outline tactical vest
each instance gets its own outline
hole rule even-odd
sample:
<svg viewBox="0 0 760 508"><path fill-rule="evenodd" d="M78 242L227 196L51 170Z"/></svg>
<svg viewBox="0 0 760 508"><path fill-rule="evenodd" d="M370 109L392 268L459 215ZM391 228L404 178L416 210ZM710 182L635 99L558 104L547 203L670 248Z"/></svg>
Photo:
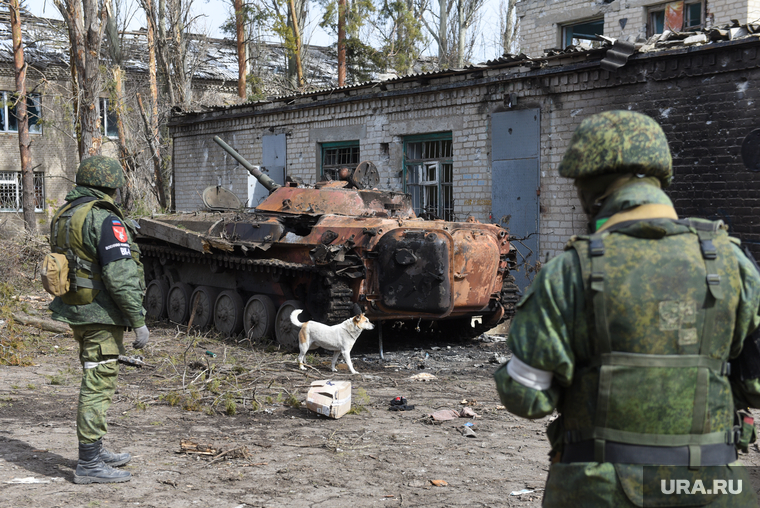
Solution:
<svg viewBox="0 0 760 508"><path fill-rule="evenodd" d="M91 303L100 291L105 289L101 276L101 269L96 257L92 257L84 248L83 239L83 228L85 219L90 211L95 207L108 210L121 219L123 223L127 225L121 210L111 202L93 197L82 197L68 203L58 210L51 222L50 229L50 244L52 252L65 255L68 263L70 287L68 292L60 297L66 305L83 305ZM132 249L132 256L135 257L135 249ZM130 247L132 242L130 238Z"/></svg>
<svg viewBox="0 0 760 508"><path fill-rule="evenodd" d="M579 256L587 304L584 318L588 321L591 359L578 362L572 384L566 391L562 404L565 450L575 443L585 442L595 462L656 463L676 465L668 454L679 448L690 467L732 462L728 449L735 455L733 429L733 401L728 377L730 367L728 361L742 284L737 260L731 246L732 241L720 221L655 219L622 223L600 233L577 239L569 244ZM635 456L638 447L645 450L640 462ZM662 451L662 459L646 459ZM610 456L617 448L619 460Z"/></svg>

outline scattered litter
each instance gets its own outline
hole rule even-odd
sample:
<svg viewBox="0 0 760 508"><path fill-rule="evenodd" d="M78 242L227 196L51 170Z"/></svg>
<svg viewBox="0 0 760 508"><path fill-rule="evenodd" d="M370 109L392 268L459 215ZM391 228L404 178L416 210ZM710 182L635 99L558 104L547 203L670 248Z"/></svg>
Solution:
<svg viewBox="0 0 760 508"><path fill-rule="evenodd" d="M444 480L430 480L430 483L435 486L440 487L444 487L448 486L448 483Z"/></svg>
<svg viewBox="0 0 760 508"><path fill-rule="evenodd" d="M216 353L214 353L210 351L206 350L205 353L206 355L212 358L215 358L217 356Z"/></svg>
<svg viewBox="0 0 760 508"><path fill-rule="evenodd" d="M58 477L54 477L47 479L43 479L32 477L28 477L24 478L15 478L11 480L4 482L6 484L47 484L52 482L61 480L62 478Z"/></svg>
<svg viewBox="0 0 760 508"><path fill-rule="evenodd" d="M468 426L464 426L460 428L460 431L464 437L476 438L476 433Z"/></svg>
<svg viewBox="0 0 760 508"><path fill-rule="evenodd" d="M351 407L351 381L341 381L319 380L311 383L311 387L307 394L306 407L310 410L335 419L339 418L348 412Z"/></svg>
<svg viewBox="0 0 760 508"><path fill-rule="evenodd" d="M436 376L429 373L420 373L410 377L409 379L415 381L429 381L437 379Z"/></svg>
<svg viewBox="0 0 760 508"><path fill-rule="evenodd" d="M452 409L443 409L445 410L440 410L433 413L429 415L434 421L445 421L452 420L456 419L460 417L460 412Z"/></svg>
<svg viewBox="0 0 760 508"><path fill-rule="evenodd" d="M535 492L535 490L525 489L523 489L519 491L512 491L510 494L510 496L520 496L524 494L536 493Z"/></svg>
<svg viewBox="0 0 760 508"><path fill-rule="evenodd" d="M405 411L414 409L415 406L407 404L407 399L403 397L399 396L391 400L389 410L394 411Z"/></svg>
<svg viewBox="0 0 760 508"><path fill-rule="evenodd" d="M471 422L467 422L463 425L465 426L468 427L472 427L475 425Z"/></svg>
<svg viewBox="0 0 760 508"><path fill-rule="evenodd" d="M509 359L508 357L495 352L491 358L489 359L490 363L498 364L502 364L506 363Z"/></svg>
<svg viewBox="0 0 760 508"><path fill-rule="evenodd" d="M434 421L446 421L464 417L467 418L479 418L480 416L476 413L469 407L465 407L458 411L451 409L446 409L437 411L429 415Z"/></svg>
<svg viewBox="0 0 760 508"><path fill-rule="evenodd" d="M180 444L181 448L177 453L195 454L202 455L207 455L212 456L217 454L217 450L210 445L197 443L193 441L185 439L181 439Z"/></svg>

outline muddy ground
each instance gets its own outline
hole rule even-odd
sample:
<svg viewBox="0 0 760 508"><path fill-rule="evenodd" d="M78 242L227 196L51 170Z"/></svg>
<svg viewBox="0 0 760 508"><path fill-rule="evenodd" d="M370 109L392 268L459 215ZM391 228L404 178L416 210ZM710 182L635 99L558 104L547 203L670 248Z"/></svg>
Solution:
<svg viewBox="0 0 760 508"><path fill-rule="evenodd" d="M80 368L72 336L23 327L16 329L32 335L33 367L0 367L0 507L184 507L193 506L234 507L447 506L539 506L547 465L548 446L543 433L548 420L530 422L510 415L500 405L492 379L496 356L508 355L503 336L486 336L464 343L445 337L404 343L394 342L392 333L385 332L383 361L374 340L360 338L351 356L359 375L350 375L341 363L339 373L330 372L330 354L315 355L306 373L297 369L296 355L281 352L272 344L251 344L200 333L187 334L169 323L152 323L151 345L141 353L154 368L121 367L118 390L108 415L109 431L105 442L111 449L130 452L134 458L126 467L134 476L127 484L77 485L72 482L77 456L75 420ZM354 411L334 421L302 407L311 381L325 378L352 381ZM469 407L480 416L432 424L429 414L441 409L460 409ZM213 455L180 452L182 439L214 449ZM414 410L389 411L391 399L403 395ZM44 316L45 301L24 302L26 312ZM421 372L435 377L427 382L409 379ZM475 437L466 437L460 432L469 421ZM30 478L42 483L8 483ZM535 492L509 496L524 489Z"/></svg>
<svg viewBox="0 0 760 508"><path fill-rule="evenodd" d="M509 414L500 405L491 376L500 357L509 356L504 336L488 335L463 343L447 336L408 342L393 341L393 334L385 332L385 358L381 360L375 341L361 337L352 355L358 375L350 375L342 364L339 373L330 373L328 354L312 356L307 372L298 370L294 354L280 352L274 344L252 344L195 332L166 323L152 323L151 345L140 353L153 368L122 367L117 394L109 413L108 447L132 453L133 459L125 468L134 475L129 483L102 485L77 485L72 482L77 456L75 417L80 369L72 337L24 327L14 329L29 335L33 366L0 368L0 507L184 507L205 506L227 508L259 507L540 506L550 451L544 434L549 418L531 422ZM353 391L353 411L338 420L328 419L302 407L313 379L351 380ZM442 409L460 409L470 407L479 417L432 423L429 414ZM391 399L403 395L415 409L401 412L388 410ZM26 313L44 315L44 298L24 302ZM181 441L209 448L208 454L181 452ZM760 465L760 452L754 447L744 462ZM465 437L461 430L470 422L475 437ZM422 373L435 378L424 382L411 377Z"/></svg>

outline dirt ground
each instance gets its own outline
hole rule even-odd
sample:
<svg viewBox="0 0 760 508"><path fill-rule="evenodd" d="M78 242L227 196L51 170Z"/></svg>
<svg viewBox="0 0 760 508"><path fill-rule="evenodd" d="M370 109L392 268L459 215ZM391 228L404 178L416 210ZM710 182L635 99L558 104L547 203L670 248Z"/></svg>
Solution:
<svg viewBox="0 0 760 508"><path fill-rule="evenodd" d="M548 466L545 430L549 418L530 422L507 413L500 405L491 376L501 358L509 355L504 336L487 335L465 343L444 337L399 343L386 331L382 361L375 340L360 337L352 356L358 375L351 375L344 368L331 374L328 354L312 356L307 372L299 371L293 354L280 352L274 344L253 344L192 332L164 323L152 323L151 345L140 353L153 368L121 367L118 391L108 416L109 430L105 443L114 450L131 452L133 459L125 468L134 475L129 483L102 485L75 485L72 480L77 457L75 418L80 371L75 344L70 336L21 327L31 338L34 365L26 367L0 367L0 507L180 507L209 506L225 508L262 507L469 506L540 506ZM351 380L353 391L353 411L334 421L303 408L310 382L319 379ZM471 408L479 417L432 423L429 415L437 410ZM24 302L26 312L45 316L45 297ZM389 402L399 395L415 406L411 411L389 411ZM181 452L182 440L213 450L206 454ZM760 453L756 446L744 458L746 464L760 465ZM462 430L470 422L475 437L465 437ZM420 374L435 376L426 382L411 378Z"/></svg>
<svg viewBox="0 0 760 508"><path fill-rule="evenodd" d="M121 367L117 394L108 415L109 432L105 441L110 450L129 451L134 457L125 468L134 475L129 483L102 485L75 485L72 480L77 457L75 421L80 372L76 346L70 335L46 332L30 327L21 328L33 337L33 367L0 367L0 507L176 507L209 506L227 508L257 507L426 506L539 506L547 467L546 419L531 422L510 415L500 405L492 378L498 356L508 355L503 336L487 336L465 343L440 338L402 343L394 342L392 332L385 332L383 361L375 340L360 338L351 356L359 375L330 372L328 354L314 356L307 372L298 370L295 354L282 353L272 344L253 344L196 333L188 335L167 323L153 323L150 347L140 352L154 368ZM311 381L319 379L351 380L354 411L336 420L324 417L302 407ZM460 410L467 406L480 416L432 424L429 414L442 409ZM180 453L182 439L212 448L212 454ZM389 411L391 399L403 395L414 410ZM24 303L28 313L44 316L45 298ZM463 436L464 424L471 423L475 437ZM426 381L410 379L421 372L436 378ZM12 483L31 478L39 483ZM534 492L511 496L522 489Z"/></svg>

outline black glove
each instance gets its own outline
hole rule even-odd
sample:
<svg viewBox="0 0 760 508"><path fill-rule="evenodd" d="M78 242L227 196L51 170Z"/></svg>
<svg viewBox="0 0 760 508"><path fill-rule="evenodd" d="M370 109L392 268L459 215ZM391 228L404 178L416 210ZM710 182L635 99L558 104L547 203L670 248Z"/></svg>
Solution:
<svg viewBox="0 0 760 508"><path fill-rule="evenodd" d="M148 343L150 334L148 329L146 325L144 325L135 329L136 338L132 345L136 349L141 349L145 347Z"/></svg>

